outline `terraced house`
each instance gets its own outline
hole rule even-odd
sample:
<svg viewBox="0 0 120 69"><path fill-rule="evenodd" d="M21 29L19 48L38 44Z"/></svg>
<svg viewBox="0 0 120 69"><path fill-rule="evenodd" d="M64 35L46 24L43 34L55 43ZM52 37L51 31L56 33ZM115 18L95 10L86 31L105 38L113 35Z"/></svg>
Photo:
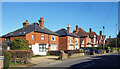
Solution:
<svg viewBox="0 0 120 69"><path fill-rule="evenodd" d="M53 32L50 30L44 27L44 22L43 18L40 18L39 23L33 23L29 25L28 20L25 20L27 21L23 23L23 28L17 29L19 30L14 31L2 36L2 41L9 40L13 40L15 38L24 38L29 41L29 46L35 55L46 55L46 52L49 51L57 51L59 46L59 35L57 33Z"/></svg>
<svg viewBox="0 0 120 69"><path fill-rule="evenodd" d="M63 28L55 32L60 35L59 40L59 50L75 50L80 48L80 40L79 36L75 35L70 32L70 25L68 25L67 30Z"/></svg>

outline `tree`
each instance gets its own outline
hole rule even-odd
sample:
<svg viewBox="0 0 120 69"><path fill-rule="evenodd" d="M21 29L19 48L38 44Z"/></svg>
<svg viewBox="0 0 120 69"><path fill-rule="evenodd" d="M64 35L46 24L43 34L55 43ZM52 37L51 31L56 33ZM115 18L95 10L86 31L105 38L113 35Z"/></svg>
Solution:
<svg viewBox="0 0 120 69"><path fill-rule="evenodd" d="M23 38L15 38L14 40L10 41L10 49L13 50L30 50L29 46L28 45L28 40L27 40Z"/></svg>

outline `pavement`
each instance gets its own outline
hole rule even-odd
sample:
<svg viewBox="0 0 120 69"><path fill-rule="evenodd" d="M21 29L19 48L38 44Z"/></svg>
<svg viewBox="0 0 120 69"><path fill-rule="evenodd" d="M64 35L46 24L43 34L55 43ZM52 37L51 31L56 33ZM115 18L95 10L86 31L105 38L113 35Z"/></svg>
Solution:
<svg viewBox="0 0 120 69"><path fill-rule="evenodd" d="M58 67L66 67L73 68L77 69L75 68L81 69L82 67L85 68L90 66L96 64L96 62L99 62L100 64L100 62L112 60L113 58L118 58L118 54L116 55L116 53L109 53L105 54L101 54L91 55L85 56L74 58L72 58L64 60L60 60L49 62L48 62L37 64L34 66L27 67L30 69L31 67L31 69L34 68L39 67L37 68L42 67L55 67L53 68ZM116 61L117 63L117 60L113 60L114 61L110 61L112 62ZM111 58L108 60L106 59ZM115 56L113 56L114 54ZM109 64L108 65L109 67Z"/></svg>

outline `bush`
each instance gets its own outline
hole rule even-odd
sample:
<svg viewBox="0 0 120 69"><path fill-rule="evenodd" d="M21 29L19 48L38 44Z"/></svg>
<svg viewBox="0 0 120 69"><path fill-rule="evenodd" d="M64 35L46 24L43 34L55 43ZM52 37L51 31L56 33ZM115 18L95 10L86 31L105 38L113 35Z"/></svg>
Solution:
<svg viewBox="0 0 120 69"><path fill-rule="evenodd" d="M13 50L30 50L29 46L28 45L28 40L27 40L23 38L15 38L14 40L10 41L10 49Z"/></svg>
<svg viewBox="0 0 120 69"><path fill-rule="evenodd" d="M11 59L10 61L11 57L11 54L7 52L4 52L4 69L8 69L10 64L10 63Z"/></svg>

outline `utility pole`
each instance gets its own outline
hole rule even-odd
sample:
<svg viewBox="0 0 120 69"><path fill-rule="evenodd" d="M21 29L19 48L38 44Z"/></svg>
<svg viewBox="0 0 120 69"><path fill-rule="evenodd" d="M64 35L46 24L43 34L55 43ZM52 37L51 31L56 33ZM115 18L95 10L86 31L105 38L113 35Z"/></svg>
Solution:
<svg viewBox="0 0 120 69"><path fill-rule="evenodd" d="M117 50L117 23L116 25L116 52Z"/></svg>

